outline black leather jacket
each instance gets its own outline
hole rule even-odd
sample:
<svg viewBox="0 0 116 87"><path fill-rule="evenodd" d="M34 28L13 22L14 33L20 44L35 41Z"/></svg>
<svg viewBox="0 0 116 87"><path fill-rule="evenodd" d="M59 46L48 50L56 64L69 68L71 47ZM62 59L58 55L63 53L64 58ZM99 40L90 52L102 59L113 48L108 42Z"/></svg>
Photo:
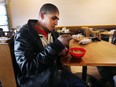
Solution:
<svg viewBox="0 0 116 87"><path fill-rule="evenodd" d="M42 45L42 43L39 36L38 35L38 34L33 27L33 25L38 21L36 20L29 20L27 24L23 26L20 30L14 37L14 52L16 60L16 62L19 68L18 71L17 78L18 84L22 87L43 87L45 86L41 86L37 85L33 86L33 84L38 84L38 81L44 79L44 78L40 77L42 78L35 78L40 74L44 72L47 68L53 65L58 57L59 52L61 52L64 48L64 47L58 39L55 39L58 37L58 33L54 31L52 33L52 37L53 35L54 42L49 44L44 48ZM30 84L32 84L31 86L27 86Z"/></svg>

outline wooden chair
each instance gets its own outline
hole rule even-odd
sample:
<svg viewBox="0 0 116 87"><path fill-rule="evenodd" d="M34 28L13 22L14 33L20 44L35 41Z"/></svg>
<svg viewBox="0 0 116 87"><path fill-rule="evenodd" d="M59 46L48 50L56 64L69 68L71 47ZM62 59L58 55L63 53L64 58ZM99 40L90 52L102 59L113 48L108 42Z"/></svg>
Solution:
<svg viewBox="0 0 116 87"><path fill-rule="evenodd" d="M112 42L111 43L116 45L116 30L115 30L112 38Z"/></svg>
<svg viewBox="0 0 116 87"><path fill-rule="evenodd" d="M86 31L85 30L86 34L86 37L90 37L90 32L89 27L83 27L85 26L81 27L81 29L85 29Z"/></svg>
<svg viewBox="0 0 116 87"><path fill-rule="evenodd" d="M16 84L15 76L13 67L11 53L10 52L10 48L8 44L9 43L0 43L0 78L2 85L2 87L17 87Z"/></svg>
<svg viewBox="0 0 116 87"><path fill-rule="evenodd" d="M98 30L95 31L93 28L89 28L90 30L90 32L93 37L97 37L97 38L101 39L100 35L100 31Z"/></svg>

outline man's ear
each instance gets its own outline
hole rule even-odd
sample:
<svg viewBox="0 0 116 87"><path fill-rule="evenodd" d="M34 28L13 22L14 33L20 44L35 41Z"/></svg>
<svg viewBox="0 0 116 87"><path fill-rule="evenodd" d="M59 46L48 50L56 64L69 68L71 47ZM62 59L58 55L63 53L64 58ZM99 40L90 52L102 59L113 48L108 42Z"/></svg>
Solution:
<svg viewBox="0 0 116 87"><path fill-rule="evenodd" d="M43 11L41 14L40 12L41 19L45 19L44 18L45 13Z"/></svg>

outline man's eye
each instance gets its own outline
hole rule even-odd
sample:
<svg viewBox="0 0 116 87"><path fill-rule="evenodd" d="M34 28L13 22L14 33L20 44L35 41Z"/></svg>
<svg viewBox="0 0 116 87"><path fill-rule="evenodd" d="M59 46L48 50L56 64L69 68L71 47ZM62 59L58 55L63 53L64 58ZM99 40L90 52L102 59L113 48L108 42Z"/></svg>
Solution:
<svg viewBox="0 0 116 87"><path fill-rule="evenodd" d="M60 19L56 17L52 17L52 20L57 20L55 19L59 20Z"/></svg>
<svg viewBox="0 0 116 87"><path fill-rule="evenodd" d="M53 17L52 16L52 20L55 20L57 18Z"/></svg>

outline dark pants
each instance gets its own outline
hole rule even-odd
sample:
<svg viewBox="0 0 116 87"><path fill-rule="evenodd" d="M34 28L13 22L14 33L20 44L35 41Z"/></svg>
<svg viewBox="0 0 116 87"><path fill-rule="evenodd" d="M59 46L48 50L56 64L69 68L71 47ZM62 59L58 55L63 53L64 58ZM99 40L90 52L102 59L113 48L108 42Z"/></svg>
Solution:
<svg viewBox="0 0 116 87"><path fill-rule="evenodd" d="M64 82L65 86L62 87L88 87L88 85L83 81L75 75L70 72L65 72L64 75Z"/></svg>
<svg viewBox="0 0 116 87"><path fill-rule="evenodd" d="M116 67L102 66L98 66L97 68L101 76L101 83L105 85L109 83L111 83L109 84L113 85L113 76L116 75ZM112 86L112 87L113 87L114 86Z"/></svg>
<svg viewBox="0 0 116 87"><path fill-rule="evenodd" d="M44 73L40 78L40 75L38 75L35 77L31 79L27 80L27 82L26 82L20 86L23 87L88 87L88 85L82 80L75 75L73 74L69 71L65 71L64 73L63 71L61 78L60 76L60 81L58 80L54 80L52 77L51 80L49 78L49 83L48 84L44 83L46 84L43 83L45 79L46 82L46 79L50 76L44 76ZM54 77L59 77L57 75Z"/></svg>

